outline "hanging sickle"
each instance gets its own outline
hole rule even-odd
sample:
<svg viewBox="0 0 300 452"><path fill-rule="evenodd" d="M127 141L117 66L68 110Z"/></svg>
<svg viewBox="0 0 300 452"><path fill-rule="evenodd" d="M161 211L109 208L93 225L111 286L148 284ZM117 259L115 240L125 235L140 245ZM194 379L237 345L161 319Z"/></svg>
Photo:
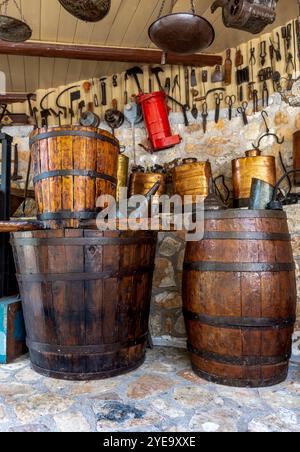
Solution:
<svg viewBox="0 0 300 452"><path fill-rule="evenodd" d="M56 100L56 105L59 109L60 111L58 112L59 118L63 114L65 119L67 118L68 108L60 104L59 103L60 98L67 92L73 90L71 89L80 88L80 85L76 85L67 88L61 92L58 96Z"/></svg>
<svg viewBox="0 0 300 452"><path fill-rule="evenodd" d="M56 91L54 90L45 95L41 100L40 103L41 114L42 120L42 127L48 127L48 117L52 115L56 117L58 116L56 112L51 108L45 108L44 105L45 100L52 94Z"/></svg>
<svg viewBox="0 0 300 452"><path fill-rule="evenodd" d="M263 139L270 136L274 137L279 145L281 145L285 142L285 138L280 139L277 134L271 133L270 134L270 129L268 125L267 119L269 115L268 114L266 111L262 111L262 113L261 114L266 127L266 132L259 140L257 145L253 144L255 143L252 144L254 149L259 150L260 150L260 146Z"/></svg>

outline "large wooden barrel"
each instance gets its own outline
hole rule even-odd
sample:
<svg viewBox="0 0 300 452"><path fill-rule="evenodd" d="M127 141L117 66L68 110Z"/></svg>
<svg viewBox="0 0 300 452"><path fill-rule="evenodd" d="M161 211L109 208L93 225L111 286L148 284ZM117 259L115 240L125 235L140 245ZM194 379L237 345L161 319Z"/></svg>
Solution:
<svg viewBox="0 0 300 452"><path fill-rule="evenodd" d="M107 378L133 370L143 364L148 337L148 325L156 243L156 232L102 232L95 230L65 229L61 230L14 233L12 237L18 280L22 298L28 346L33 369L42 374L54 378L72 380L87 380Z"/></svg>
<svg viewBox="0 0 300 452"><path fill-rule="evenodd" d="M196 202L196 196L204 197L208 196L209 188L209 181L212 176L212 172L211 165L209 161L205 162L198 162L197 159L185 159L182 165L175 167L172 172L173 188L173 193L182 197L187 196L193 196L193 202Z"/></svg>
<svg viewBox="0 0 300 452"><path fill-rule="evenodd" d="M80 220L87 220L96 217L98 210L96 206L97 199L101 194L116 196L119 144L118 140L112 136L109 132L95 128L66 126L64 127L36 129L31 135L30 142L34 172L34 181L39 220L49 222L50 227L77 227Z"/></svg>
<svg viewBox="0 0 300 452"><path fill-rule="evenodd" d="M296 291L295 268L285 212L267 211L230 210L219 212L206 212L205 227L205 235L203 241L187 243L185 259L183 281L184 312L188 334L188 346L191 353L193 369L199 375L205 379L216 383L240 387L262 387L274 385L286 379L291 351L292 337L296 313Z"/></svg>
<svg viewBox="0 0 300 452"><path fill-rule="evenodd" d="M251 150L246 152L246 157L236 159L232 161L233 183L233 187L234 207L240 208L249 207L250 205L250 201L252 182L253 179L259 179L273 186L276 184L276 162L274 156L263 156L260 150Z"/></svg>

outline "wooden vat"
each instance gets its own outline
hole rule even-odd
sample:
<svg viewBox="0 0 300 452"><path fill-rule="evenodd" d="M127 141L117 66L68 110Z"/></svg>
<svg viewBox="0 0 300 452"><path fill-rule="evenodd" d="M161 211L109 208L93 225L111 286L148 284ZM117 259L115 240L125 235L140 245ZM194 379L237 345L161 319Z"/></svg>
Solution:
<svg viewBox="0 0 300 452"><path fill-rule="evenodd" d="M222 212L206 212L204 240L187 244L183 280L183 292L184 312L188 334L189 349L191 353L193 369L197 374L205 379L216 383L240 387L261 387L275 385L286 379L291 351L293 329L296 315L296 291L295 268L285 212L229 210Z"/></svg>
<svg viewBox="0 0 300 452"><path fill-rule="evenodd" d="M148 326L156 243L156 232L102 232L95 230L82 230L66 229L60 230L14 233L12 240L18 280L22 297L28 347L33 368L38 372L49 377L71 380L87 380L107 378L133 370L143 364L148 337Z"/></svg>

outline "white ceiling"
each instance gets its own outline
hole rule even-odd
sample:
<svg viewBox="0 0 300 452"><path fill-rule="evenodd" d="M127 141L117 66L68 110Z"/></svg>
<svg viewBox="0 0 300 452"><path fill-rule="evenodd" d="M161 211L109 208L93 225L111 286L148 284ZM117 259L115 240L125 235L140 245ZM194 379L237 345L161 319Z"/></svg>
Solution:
<svg viewBox="0 0 300 452"><path fill-rule="evenodd" d="M151 23L157 19L162 0L112 0L112 6L109 15L102 21L95 24L87 23L77 20L63 9L57 0L15 0L18 1L26 20L33 30L32 39L51 42L102 45L112 46L148 48L152 46L148 36L148 29ZM7 90L16 92L27 91L33 91L39 88L47 88L72 83L78 80L107 75L124 70L128 66L120 63L111 63L45 58L0 55L0 69L7 74ZM241 43L249 40L251 35L231 29L226 29L223 24L220 10L213 16L210 11L210 6L213 0L195 0L197 13L210 20L216 31L216 40L208 52L219 53L228 47L235 47ZM277 26L284 24L298 15L298 0L279 0ZM178 0L175 8L176 12L190 10L190 0ZM19 17L18 12L12 0L11 0L8 13L13 16ZM166 13L169 8L170 0L167 1Z"/></svg>

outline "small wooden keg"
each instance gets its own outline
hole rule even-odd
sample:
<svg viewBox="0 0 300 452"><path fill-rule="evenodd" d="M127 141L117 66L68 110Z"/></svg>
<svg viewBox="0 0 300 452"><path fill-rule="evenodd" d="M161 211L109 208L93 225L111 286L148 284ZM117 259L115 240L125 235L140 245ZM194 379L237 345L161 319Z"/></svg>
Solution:
<svg viewBox="0 0 300 452"><path fill-rule="evenodd" d="M249 207L252 183L252 179L259 179L273 186L276 184L276 164L275 157L271 156L262 156L260 150L251 150L246 152L246 157L233 160L232 162L233 182L233 187L234 207L240 208Z"/></svg>
<svg viewBox="0 0 300 452"><path fill-rule="evenodd" d="M216 383L239 387L261 387L275 385L285 380L287 376L292 343L292 337L296 315L297 294L296 289L295 268L286 214L280 211L232 210L205 213L205 231L203 241L187 243L184 267L183 282L183 296L184 312L188 334L188 342L194 371L203 378Z"/></svg>
<svg viewBox="0 0 300 452"><path fill-rule="evenodd" d="M205 162L198 162L197 159L184 159L182 165L175 167L172 172L173 186L173 193L182 197L189 195L193 195L193 201L196 201L195 196L207 197L209 192L209 181L212 176L211 166L209 161Z"/></svg>
<svg viewBox="0 0 300 452"><path fill-rule="evenodd" d="M160 188L157 193L156 198L166 193L167 182L167 178L165 174L160 173L144 172L146 173L140 172L135 172L130 175L129 192L129 197L136 195L146 195L150 190L156 183L158 180L161 184Z"/></svg>
<svg viewBox="0 0 300 452"><path fill-rule="evenodd" d="M294 165L294 169L296 170L300 170L300 131L298 131L294 133L293 140L293 147ZM300 186L300 173L296 173L294 176L294 183L296 186Z"/></svg>
<svg viewBox="0 0 300 452"><path fill-rule="evenodd" d="M77 227L80 220L87 220L95 218L100 210L96 206L98 197L102 195L109 195L116 196L117 182L117 172L119 149L119 141L112 135L106 131L91 127L67 126L63 127L37 129L31 134L30 142L34 173L34 180L35 192L38 209L38 219L47 223L47 225L54 229L62 227Z"/></svg>
<svg viewBox="0 0 300 452"><path fill-rule="evenodd" d="M118 169L117 178L118 182L117 189L117 201L120 201L120 189L123 188L127 188L128 184L129 161L129 158L123 154L120 154L118 158Z"/></svg>

